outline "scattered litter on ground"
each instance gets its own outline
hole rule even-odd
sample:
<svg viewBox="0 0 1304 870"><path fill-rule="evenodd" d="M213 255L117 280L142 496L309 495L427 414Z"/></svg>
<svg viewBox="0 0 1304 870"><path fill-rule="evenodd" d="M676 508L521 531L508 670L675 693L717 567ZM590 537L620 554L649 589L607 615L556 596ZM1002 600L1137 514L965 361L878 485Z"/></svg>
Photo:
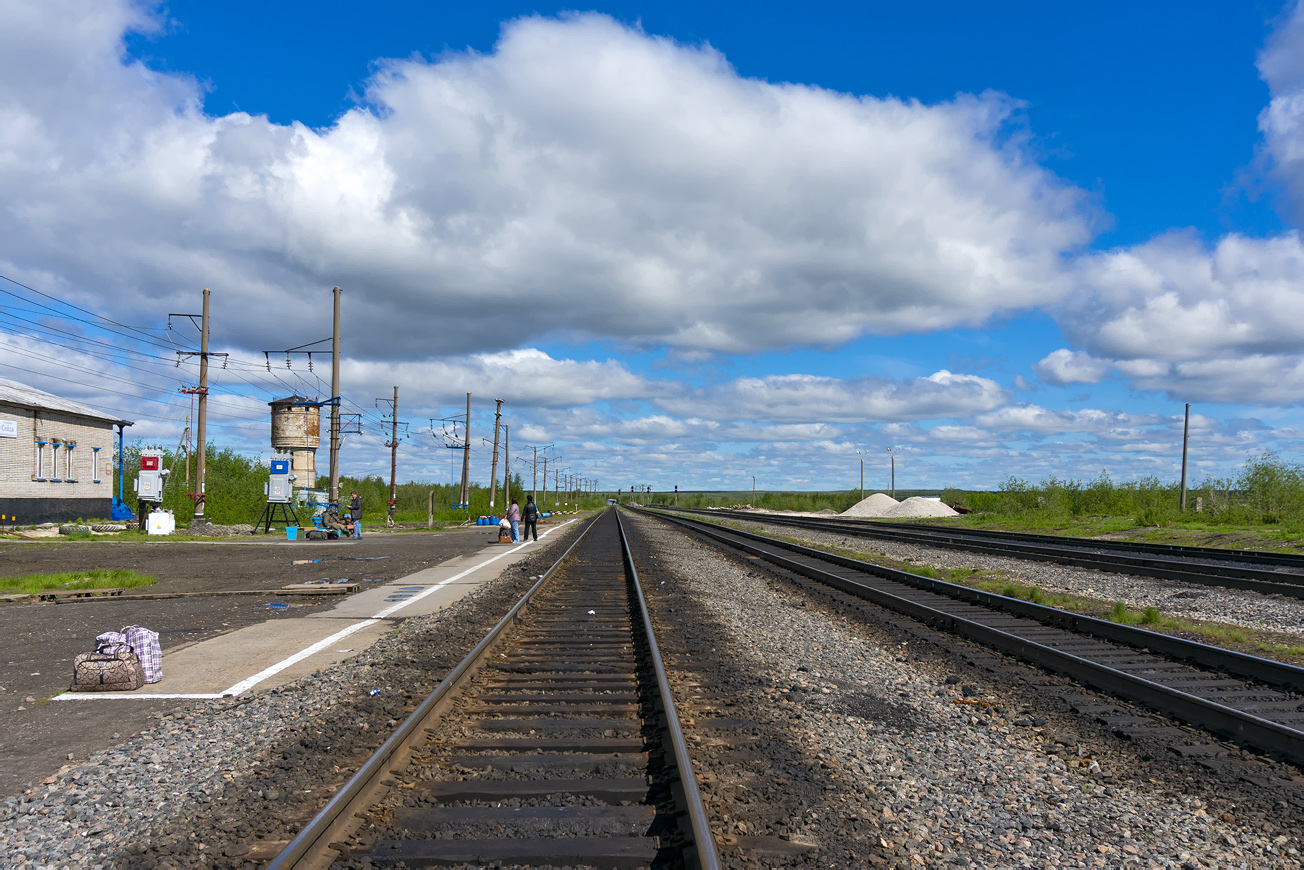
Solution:
<svg viewBox="0 0 1304 870"><path fill-rule="evenodd" d="M270 603L266 603L262 606L278 609L287 609L291 606L287 603L275 602Z"/></svg>
<svg viewBox="0 0 1304 870"><path fill-rule="evenodd" d="M391 558L390 556L386 555L385 556L365 557L348 557L342 556L341 559L353 561L372 561L383 560Z"/></svg>
<svg viewBox="0 0 1304 870"><path fill-rule="evenodd" d="M375 696L380 694L381 689L373 689L369 691L369 695L371 696Z"/></svg>
<svg viewBox="0 0 1304 870"><path fill-rule="evenodd" d="M347 648L345 649L337 649L336 652L339 653L345 653L354 652L353 648Z"/></svg>
<svg viewBox="0 0 1304 870"><path fill-rule="evenodd" d="M315 559L311 559L293 560L292 565L314 564L323 561L322 557Z"/></svg>

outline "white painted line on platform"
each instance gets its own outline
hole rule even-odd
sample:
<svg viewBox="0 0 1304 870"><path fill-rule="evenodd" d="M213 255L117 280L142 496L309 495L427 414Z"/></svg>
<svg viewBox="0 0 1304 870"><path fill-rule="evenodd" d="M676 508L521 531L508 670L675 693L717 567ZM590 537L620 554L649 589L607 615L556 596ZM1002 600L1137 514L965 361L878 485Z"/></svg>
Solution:
<svg viewBox="0 0 1304 870"><path fill-rule="evenodd" d="M125 698L160 699L212 699L242 694L263 681L337 642L344 637L384 619L401 609L476 571L500 559L524 549L530 542L522 542L516 546L427 588L419 594L382 610L373 616L353 624L238 683L220 693L212 694L156 694L146 695L115 691L86 693L68 692L56 696L51 700L95 700ZM539 535L541 539L573 522L579 518L573 518Z"/></svg>
<svg viewBox="0 0 1304 870"><path fill-rule="evenodd" d="M66 692L54 697L50 700L93 700L110 698L117 699L144 699L148 700L167 699L216 699L221 698L222 694L212 693L170 694L164 693L145 693L117 691L107 692Z"/></svg>

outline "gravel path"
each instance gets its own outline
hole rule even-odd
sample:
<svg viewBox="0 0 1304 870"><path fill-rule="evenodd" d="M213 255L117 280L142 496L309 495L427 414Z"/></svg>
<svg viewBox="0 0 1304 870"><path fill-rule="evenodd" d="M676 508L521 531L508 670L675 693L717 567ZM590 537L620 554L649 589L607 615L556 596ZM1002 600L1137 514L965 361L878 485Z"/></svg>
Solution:
<svg viewBox="0 0 1304 870"><path fill-rule="evenodd" d="M1123 601L1133 608L1154 607L1168 615L1195 621L1209 621L1292 634L1304 639L1304 599L1139 577L1001 557L875 539L853 538L841 534L817 532L786 526L756 522L754 530L824 547L837 547L884 555L893 560L943 568L974 568L1002 572L1012 580L1054 592L1062 592L1109 601Z"/></svg>
<svg viewBox="0 0 1304 870"><path fill-rule="evenodd" d="M1233 807L1243 797L1234 783L1205 781L1201 767L1146 757L1082 718L1040 708L1035 670L1024 685L957 662L958 640L923 649L909 634L891 630L894 618L868 619L817 597L649 518L637 518L638 534L659 553L654 563L661 572L654 596L659 611L687 609L716 630L709 651L728 669L711 671L697 650L680 653L680 664L695 669L685 685L708 685L733 716L750 715L800 754L781 761L766 742L769 771L749 780L718 761L699 740L695 759L707 772L709 808L719 829L740 840L751 832L818 847L785 860L749 861L743 843L725 854L729 866L1058 867L1301 867L1298 809ZM801 787L827 796L804 798L795 814L786 793ZM787 818L775 818L771 805L785 807Z"/></svg>
<svg viewBox="0 0 1304 870"><path fill-rule="evenodd" d="M578 523L543 542L541 548L439 614L407 619L365 652L342 663L266 693L200 703L173 712L155 714L153 727L128 736L118 745L62 769L35 788L0 802L0 868L121 868L254 867L271 858L445 675L479 640L540 573L560 555L583 524Z"/></svg>

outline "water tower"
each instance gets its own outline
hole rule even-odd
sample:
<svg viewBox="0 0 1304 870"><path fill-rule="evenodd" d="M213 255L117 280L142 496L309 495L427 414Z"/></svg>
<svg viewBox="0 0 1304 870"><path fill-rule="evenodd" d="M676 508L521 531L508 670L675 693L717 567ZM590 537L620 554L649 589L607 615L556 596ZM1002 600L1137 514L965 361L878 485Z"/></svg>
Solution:
<svg viewBox="0 0 1304 870"><path fill-rule="evenodd" d="M315 489L315 453L320 444L321 417L319 405L301 396L291 396L270 402L271 412L271 445L276 452L288 454L292 457L291 473L296 477L295 484L297 488Z"/></svg>

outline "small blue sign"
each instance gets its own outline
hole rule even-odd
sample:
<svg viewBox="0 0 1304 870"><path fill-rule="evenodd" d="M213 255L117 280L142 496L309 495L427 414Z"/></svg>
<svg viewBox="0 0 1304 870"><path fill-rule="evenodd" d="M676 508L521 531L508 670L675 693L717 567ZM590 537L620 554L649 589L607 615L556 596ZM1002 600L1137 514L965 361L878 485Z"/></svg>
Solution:
<svg viewBox="0 0 1304 870"><path fill-rule="evenodd" d="M283 475L289 473L290 467L290 462L287 460L272 460L270 464L270 473Z"/></svg>

